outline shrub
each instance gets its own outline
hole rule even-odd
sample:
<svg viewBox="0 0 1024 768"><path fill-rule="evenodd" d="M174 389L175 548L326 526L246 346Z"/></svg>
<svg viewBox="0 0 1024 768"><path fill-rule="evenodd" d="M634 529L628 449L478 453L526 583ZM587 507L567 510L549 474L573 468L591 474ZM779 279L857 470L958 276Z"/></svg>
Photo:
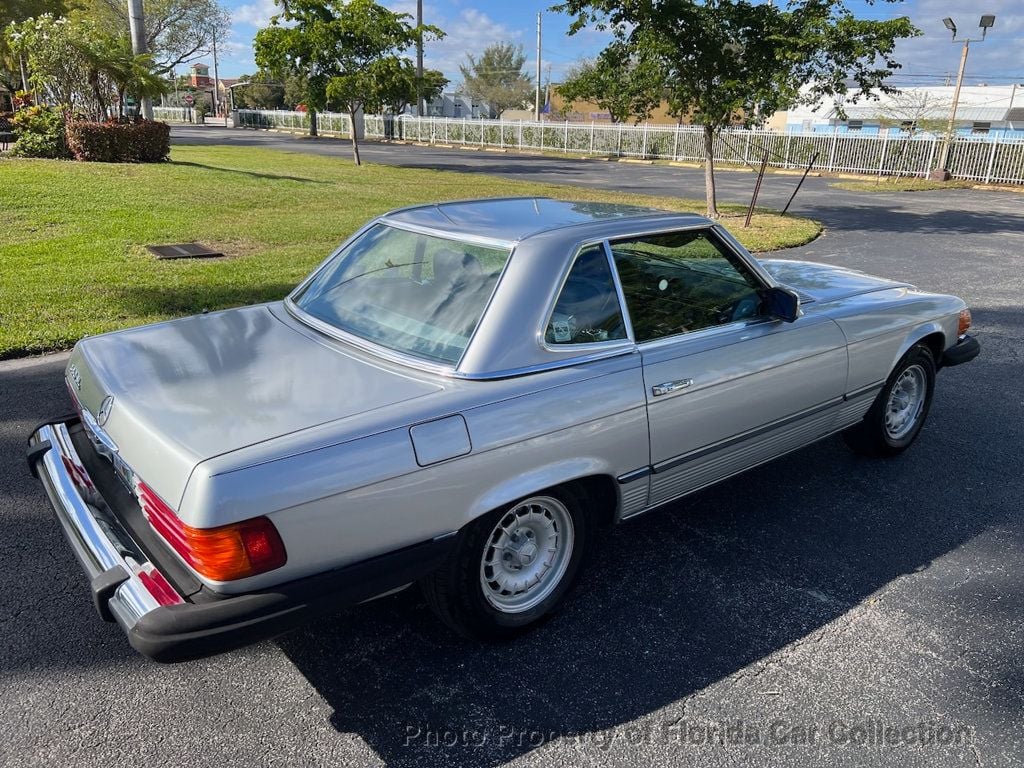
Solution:
<svg viewBox="0 0 1024 768"><path fill-rule="evenodd" d="M16 139L11 151L14 155L24 157L61 159L70 157L65 138L65 117L63 111L58 108L39 106L29 106L18 110L14 115L13 122Z"/></svg>
<svg viewBox="0 0 1024 768"><path fill-rule="evenodd" d="M166 160L170 152L169 139L170 129L166 123L155 121L142 121L130 123L73 121L67 125L67 145L76 160L99 162L160 162Z"/></svg>

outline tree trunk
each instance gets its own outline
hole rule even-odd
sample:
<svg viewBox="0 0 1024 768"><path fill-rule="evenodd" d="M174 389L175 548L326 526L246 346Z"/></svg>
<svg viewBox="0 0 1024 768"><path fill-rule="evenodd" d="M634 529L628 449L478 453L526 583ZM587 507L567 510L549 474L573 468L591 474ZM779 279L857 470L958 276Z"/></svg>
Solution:
<svg viewBox="0 0 1024 768"><path fill-rule="evenodd" d="M353 155L354 161L357 166L361 165L356 127L356 111L349 111L350 121L350 133L353 151Z"/></svg>
<svg viewBox="0 0 1024 768"><path fill-rule="evenodd" d="M714 146L715 130L713 126L704 125L705 171L706 201L708 218L718 219L720 216L717 206L714 171Z"/></svg>
<svg viewBox="0 0 1024 768"><path fill-rule="evenodd" d="M317 120L317 114L316 109L308 108L308 115L310 123L309 128L309 135L312 137L318 137Z"/></svg>

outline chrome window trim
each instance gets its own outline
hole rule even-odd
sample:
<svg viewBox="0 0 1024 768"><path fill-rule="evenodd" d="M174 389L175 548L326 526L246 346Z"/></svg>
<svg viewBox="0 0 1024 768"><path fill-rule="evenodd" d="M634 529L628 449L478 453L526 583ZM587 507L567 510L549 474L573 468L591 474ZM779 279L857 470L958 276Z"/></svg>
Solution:
<svg viewBox="0 0 1024 768"><path fill-rule="evenodd" d="M720 224L715 223L711 228L719 238L723 245L748 266L758 279L763 283L765 288L776 287L783 287L751 253L746 249Z"/></svg>
<svg viewBox="0 0 1024 768"><path fill-rule="evenodd" d="M627 334L627 338L635 344L636 342L630 315L629 308L625 298L624 292L614 259L609 240L605 239L602 244L604 250L613 276L613 280L620 305L620 310L622 313Z"/></svg>
<svg viewBox="0 0 1024 768"><path fill-rule="evenodd" d="M572 367L588 363L636 353L636 346L627 340L615 340L621 343L613 348L606 348L586 354L539 363L521 367L496 371L479 373L471 373L455 372L451 377L465 380L482 381L517 377L530 374Z"/></svg>
<svg viewBox="0 0 1024 768"><path fill-rule="evenodd" d="M480 235L457 233L423 225L391 220L385 217L379 217L375 223L397 229L438 238L444 240L507 250L512 251L519 241L512 241Z"/></svg>
<svg viewBox="0 0 1024 768"><path fill-rule="evenodd" d="M553 300L549 302L545 318L537 332L538 345L545 351L554 353L566 351L577 351L584 352L608 349L613 345L631 348L635 345L618 281L618 276L613 264L609 263L623 325L627 335L625 339L610 339L594 342L558 344L551 345L546 342L546 329L550 325L553 314L570 275L580 256L587 250L595 246L601 249L608 258L607 241L603 239L578 242L573 255L563 273Z"/></svg>
<svg viewBox="0 0 1024 768"><path fill-rule="evenodd" d="M644 342L639 342L636 347L642 352L650 352L685 340L696 339L713 338L719 335L728 335L738 330L764 324L782 322L774 318L760 317L747 320L734 321L729 323L663 337Z"/></svg>

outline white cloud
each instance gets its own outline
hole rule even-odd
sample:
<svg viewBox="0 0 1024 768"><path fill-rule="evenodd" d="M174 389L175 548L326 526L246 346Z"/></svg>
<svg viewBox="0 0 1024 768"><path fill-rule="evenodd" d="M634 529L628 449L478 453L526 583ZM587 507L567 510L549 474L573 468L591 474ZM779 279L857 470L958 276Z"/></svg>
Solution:
<svg viewBox="0 0 1024 768"><path fill-rule="evenodd" d="M490 44L504 42L519 43L522 37L522 31L510 29L476 8L464 8L454 20L441 17L431 18L424 9L423 23L436 25L446 33L444 39L427 43L424 47L424 66L443 72L452 82L449 88L454 88L460 81L459 64L465 62L467 52L477 56ZM524 48L527 58L535 54L534 47Z"/></svg>
<svg viewBox="0 0 1024 768"><path fill-rule="evenodd" d="M232 23L249 25L258 28L267 26L272 16L280 12L280 8L275 4L274 0L258 0L254 2L240 5L231 12Z"/></svg>

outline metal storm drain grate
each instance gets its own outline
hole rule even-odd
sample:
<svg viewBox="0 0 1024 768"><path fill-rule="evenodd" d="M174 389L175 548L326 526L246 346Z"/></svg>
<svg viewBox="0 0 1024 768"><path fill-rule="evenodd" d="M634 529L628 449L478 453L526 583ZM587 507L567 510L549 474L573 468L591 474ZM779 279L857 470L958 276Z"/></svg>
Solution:
<svg viewBox="0 0 1024 768"><path fill-rule="evenodd" d="M224 257L224 253L212 249L200 243L191 243L160 245L149 245L145 247L159 259L204 258Z"/></svg>

